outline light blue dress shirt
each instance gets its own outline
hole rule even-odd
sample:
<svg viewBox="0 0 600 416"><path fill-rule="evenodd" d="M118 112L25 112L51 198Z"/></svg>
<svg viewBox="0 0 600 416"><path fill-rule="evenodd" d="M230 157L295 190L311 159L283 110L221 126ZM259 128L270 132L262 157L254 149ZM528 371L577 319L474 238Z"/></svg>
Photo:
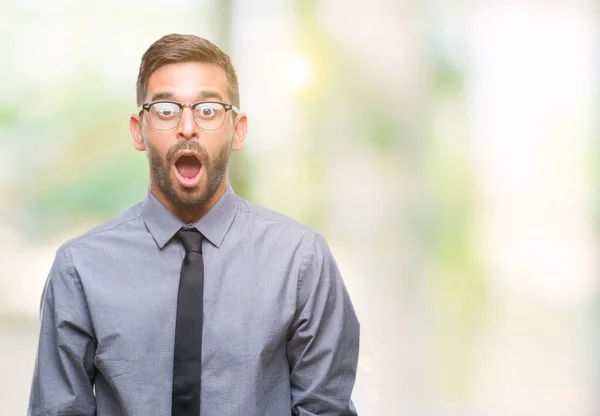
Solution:
<svg viewBox="0 0 600 416"><path fill-rule="evenodd" d="M202 368L201 415L209 416L357 415L350 398L355 379L359 345L359 324L335 261L323 237L306 227L284 216L254 205L237 196L229 186L226 193L202 219L193 225L204 235L203 246L205 275ZM58 251L42 295L40 336L28 412L29 416L169 416L171 409L174 336L178 283L185 250L174 235L184 224L148 192L148 197L121 215L64 244Z"/></svg>

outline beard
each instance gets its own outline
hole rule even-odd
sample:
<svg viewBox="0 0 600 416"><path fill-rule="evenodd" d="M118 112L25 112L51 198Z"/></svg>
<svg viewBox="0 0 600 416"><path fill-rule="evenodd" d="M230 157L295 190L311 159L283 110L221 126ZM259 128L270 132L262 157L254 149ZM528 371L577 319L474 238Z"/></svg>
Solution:
<svg viewBox="0 0 600 416"><path fill-rule="evenodd" d="M181 140L169 149L164 159L154 150L142 136L147 149L147 155L152 175L157 186L170 202L178 206L191 207L204 205L213 197L217 189L227 174L227 168L231 152L230 141L223 145L215 157L211 158L207 151L196 140ZM182 150L188 150L196 152L199 156L204 170L205 182L203 188L201 182L197 188L178 187L171 174L171 166L176 162L175 155Z"/></svg>

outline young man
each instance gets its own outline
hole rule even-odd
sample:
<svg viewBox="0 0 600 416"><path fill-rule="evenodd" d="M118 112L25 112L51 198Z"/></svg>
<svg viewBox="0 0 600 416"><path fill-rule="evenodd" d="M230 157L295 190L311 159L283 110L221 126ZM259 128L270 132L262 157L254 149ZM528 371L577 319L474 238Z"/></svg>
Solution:
<svg viewBox="0 0 600 416"><path fill-rule="evenodd" d="M58 250L42 296L40 337L28 415L166 416L209 416L357 415L350 398L355 378L359 344L359 324L332 254L322 236L288 218L256 206L237 196L229 184L227 174L230 152L242 149L247 130L247 116L240 112L237 77L228 56L209 41L194 36L168 35L151 45L142 58L137 84L138 113L131 116L129 124L135 149L147 152L150 169L150 186L146 199L121 215L67 243Z"/></svg>

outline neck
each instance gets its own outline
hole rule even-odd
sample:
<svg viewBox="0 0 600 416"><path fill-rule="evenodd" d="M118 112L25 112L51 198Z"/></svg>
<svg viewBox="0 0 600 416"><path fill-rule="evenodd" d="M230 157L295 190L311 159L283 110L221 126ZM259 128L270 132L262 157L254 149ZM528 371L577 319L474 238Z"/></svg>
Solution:
<svg viewBox="0 0 600 416"><path fill-rule="evenodd" d="M154 182L151 179L150 190L153 196L172 213L185 224L191 224L198 221L219 201L226 191L228 184L227 176L225 177L209 200L202 204L198 205L185 205L177 204L167 198Z"/></svg>

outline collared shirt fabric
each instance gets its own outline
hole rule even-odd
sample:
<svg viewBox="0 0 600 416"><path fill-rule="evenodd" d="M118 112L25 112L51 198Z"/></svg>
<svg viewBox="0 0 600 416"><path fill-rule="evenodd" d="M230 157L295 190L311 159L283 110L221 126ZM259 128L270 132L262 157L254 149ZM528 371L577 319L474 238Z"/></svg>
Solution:
<svg viewBox="0 0 600 416"><path fill-rule="evenodd" d="M42 295L39 342L28 411L29 416L168 416L171 410L174 335L178 285L184 250L174 234L183 226L195 227L203 234L204 282L204 320L202 354L201 414L210 416L357 415L350 398L356 374L359 343L359 324L333 256L321 235L287 217L254 205L238 196L229 188L216 204L198 223L185 225L148 192L147 198L121 215L64 244L57 252Z"/></svg>

